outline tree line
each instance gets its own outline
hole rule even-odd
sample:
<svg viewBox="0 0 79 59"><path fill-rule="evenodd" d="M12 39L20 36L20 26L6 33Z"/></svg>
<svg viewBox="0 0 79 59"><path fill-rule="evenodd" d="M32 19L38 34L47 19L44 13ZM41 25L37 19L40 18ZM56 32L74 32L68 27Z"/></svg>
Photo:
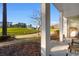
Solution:
<svg viewBox="0 0 79 59"><path fill-rule="evenodd" d="M21 28L33 28L32 24L27 25L26 23L18 23L16 24L10 24L10 27L14 27Z"/></svg>

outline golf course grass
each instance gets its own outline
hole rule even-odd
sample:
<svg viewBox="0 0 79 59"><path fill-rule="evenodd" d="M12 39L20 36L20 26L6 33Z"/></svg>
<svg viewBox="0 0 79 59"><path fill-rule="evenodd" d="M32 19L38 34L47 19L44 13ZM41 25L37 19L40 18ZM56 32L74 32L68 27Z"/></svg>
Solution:
<svg viewBox="0 0 79 59"><path fill-rule="evenodd" d="M31 28L7 28L7 32L9 32L7 34L12 36L19 35L24 35L31 34L39 32L38 30ZM59 29L54 29L50 28L50 32L55 32L53 31L57 30ZM2 28L0 28L0 37L2 34Z"/></svg>
<svg viewBox="0 0 79 59"><path fill-rule="evenodd" d="M36 33L39 31L31 28L7 28L8 35L12 35L10 36L17 35L23 35ZM2 35L2 28L0 28L0 35Z"/></svg>

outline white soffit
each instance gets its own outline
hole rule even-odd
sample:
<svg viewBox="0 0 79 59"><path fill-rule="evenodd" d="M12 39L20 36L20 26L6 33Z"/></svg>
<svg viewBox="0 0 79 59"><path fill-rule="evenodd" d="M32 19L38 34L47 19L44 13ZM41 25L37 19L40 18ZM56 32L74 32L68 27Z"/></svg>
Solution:
<svg viewBox="0 0 79 59"><path fill-rule="evenodd" d="M61 12L63 12L63 15L66 17L75 16L79 15L79 3L57 3L53 4L55 5L57 9Z"/></svg>

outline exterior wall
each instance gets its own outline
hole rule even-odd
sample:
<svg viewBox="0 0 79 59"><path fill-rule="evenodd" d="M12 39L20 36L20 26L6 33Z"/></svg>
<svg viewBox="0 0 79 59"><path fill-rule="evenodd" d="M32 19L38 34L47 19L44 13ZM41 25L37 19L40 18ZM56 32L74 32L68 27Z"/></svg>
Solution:
<svg viewBox="0 0 79 59"><path fill-rule="evenodd" d="M79 31L79 18L71 19L73 18L69 19L68 20L68 27L69 25L68 35L70 35L71 29L70 31L70 27L76 27Z"/></svg>
<svg viewBox="0 0 79 59"><path fill-rule="evenodd" d="M66 37L70 37L70 31L71 33L70 27L76 27L79 31L79 18L73 18L75 17L69 18L65 18L64 16L63 21L63 33L65 36Z"/></svg>
<svg viewBox="0 0 79 59"><path fill-rule="evenodd" d="M79 29L79 19L69 19L69 27L75 27Z"/></svg>

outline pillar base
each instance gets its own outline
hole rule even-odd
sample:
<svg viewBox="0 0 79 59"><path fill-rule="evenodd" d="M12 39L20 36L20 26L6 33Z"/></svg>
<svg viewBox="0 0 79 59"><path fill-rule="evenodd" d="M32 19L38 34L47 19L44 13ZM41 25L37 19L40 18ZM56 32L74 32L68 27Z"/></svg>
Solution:
<svg viewBox="0 0 79 59"><path fill-rule="evenodd" d="M5 36L0 36L0 42L10 41L15 39L15 38L10 36L4 35Z"/></svg>

